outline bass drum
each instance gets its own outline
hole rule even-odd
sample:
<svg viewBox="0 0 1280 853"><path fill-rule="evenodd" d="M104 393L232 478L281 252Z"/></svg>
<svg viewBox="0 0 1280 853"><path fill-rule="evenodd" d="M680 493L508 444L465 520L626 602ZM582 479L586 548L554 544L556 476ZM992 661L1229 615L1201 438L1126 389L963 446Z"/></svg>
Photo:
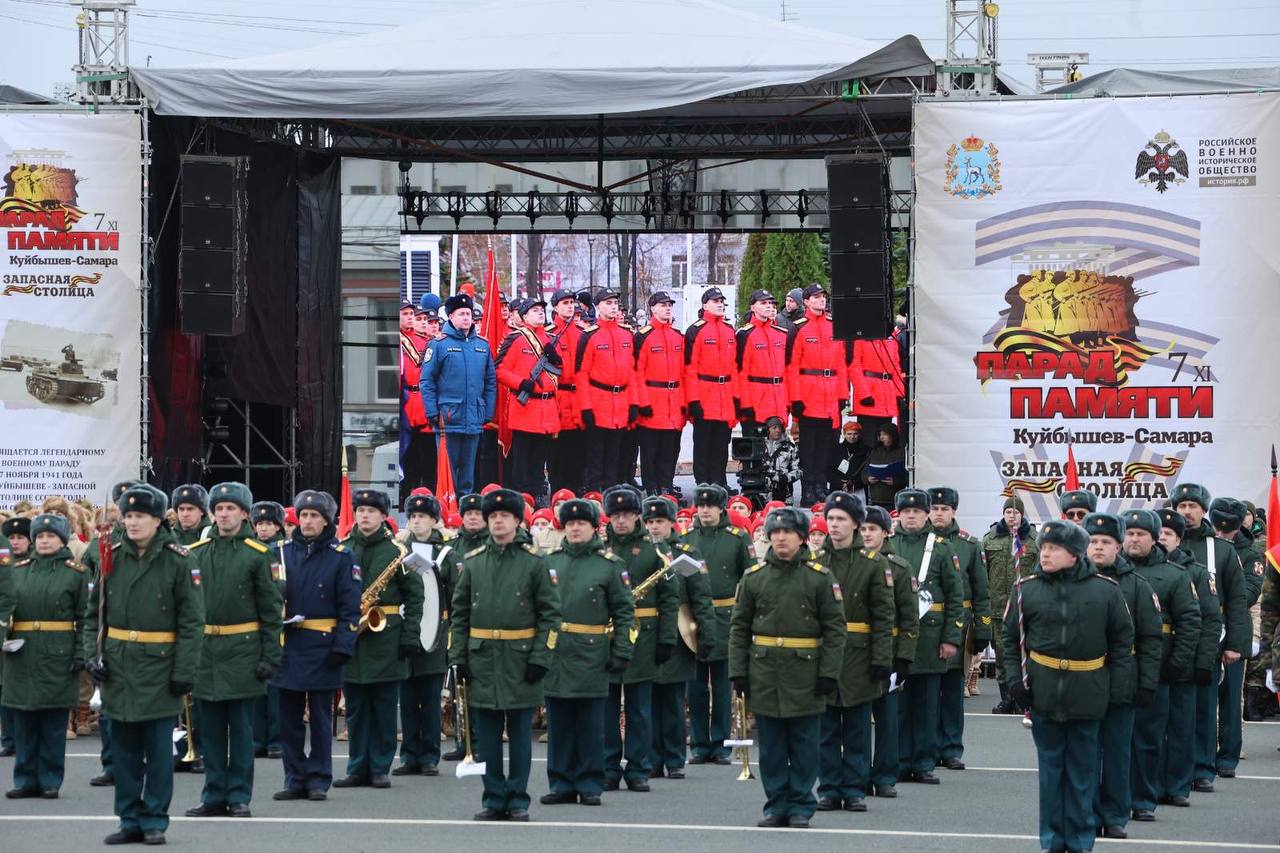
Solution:
<svg viewBox="0 0 1280 853"><path fill-rule="evenodd" d="M424 597L423 610L420 629L420 643L425 651L430 652L434 651L441 638L441 605L440 584L435 566L421 573L424 589Z"/></svg>

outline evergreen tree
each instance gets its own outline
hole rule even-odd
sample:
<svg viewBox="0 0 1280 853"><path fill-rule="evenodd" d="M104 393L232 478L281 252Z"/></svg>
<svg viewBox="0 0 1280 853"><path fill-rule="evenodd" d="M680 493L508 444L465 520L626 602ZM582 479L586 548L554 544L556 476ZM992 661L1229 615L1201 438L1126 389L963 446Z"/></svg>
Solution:
<svg viewBox="0 0 1280 853"><path fill-rule="evenodd" d="M764 256L768 238L768 234L758 232L749 234L741 265L739 283L739 293L741 298L746 298L749 294L762 287L761 280Z"/></svg>
<svg viewBox="0 0 1280 853"><path fill-rule="evenodd" d="M763 259L760 286L774 294L778 301L779 307L783 305L787 291L796 287L802 288L815 282L827 285L829 281L829 274L826 268L826 257L819 234L813 232L769 233Z"/></svg>

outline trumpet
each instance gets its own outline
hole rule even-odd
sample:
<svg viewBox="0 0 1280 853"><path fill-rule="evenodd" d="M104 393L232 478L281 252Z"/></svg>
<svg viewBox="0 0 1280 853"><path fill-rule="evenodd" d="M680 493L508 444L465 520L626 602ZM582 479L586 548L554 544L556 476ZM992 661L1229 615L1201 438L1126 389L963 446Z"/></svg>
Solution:
<svg viewBox="0 0 1280 853"><path fill-rule="evenodd" d="M182 763L192 763L198 760L199 756L194 745L195 728L193 719L191 698L189 694L183 696L182 705L182 725L186 732L186 738L187 744L185 753L181 759Z"/></svg>
<svg viewBox="0 0 1280 853"><path fill-rule="evenodd" d="M749 781L755 778L750 765L750 748L754 743L748 736L747 708L745 696L739 694L733 697L733 723L735 738L725 740L724 745L733 747L736 756L741 763L741 770L736 781Z"/></svg>

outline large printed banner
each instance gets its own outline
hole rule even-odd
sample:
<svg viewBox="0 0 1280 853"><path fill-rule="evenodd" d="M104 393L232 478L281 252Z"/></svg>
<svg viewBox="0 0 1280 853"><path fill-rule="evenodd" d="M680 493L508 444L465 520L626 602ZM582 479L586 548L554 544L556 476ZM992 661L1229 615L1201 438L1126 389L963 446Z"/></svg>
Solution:
<svg viewBox="0 0 1280 853"><path fill-rule="evenodd" d="M113 482L138 475L140 451L140 341L141 119L137 114L0 113L0 372L0 507L53 494L104 502Z"/></svg>
<svg viewBox="0 0 1280 853"><path fill-rule="evenodd" d="M1007 495L1021 496L1033 521L1057 517L1056 497L1063 487L1069 442L1081 485L1097 494L1104 511L1161 505L1178 481L1199 482L1215 494L1260 501L1265 495L1271 446L1280 433L1280 95L1269 94L1054 101L921 103L915 111L916 484L953 486L962 493L961 513L975 530L996 519Z"/></svg>

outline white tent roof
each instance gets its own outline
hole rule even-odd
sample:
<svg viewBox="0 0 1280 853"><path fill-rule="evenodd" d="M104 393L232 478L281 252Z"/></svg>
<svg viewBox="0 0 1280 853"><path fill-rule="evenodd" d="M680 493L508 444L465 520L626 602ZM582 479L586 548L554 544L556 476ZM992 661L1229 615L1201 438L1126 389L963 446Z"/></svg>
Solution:
<svg viewBox="0 0 1280 853"><path fill-rule="evenodd" d="M884 76L932 65L916 38L908 37L886 45L779 22L703 0L507 0L329 44L265 56L176 68L132 68L130 72L160 114L257 118L443 119L613 114L662 109L755 88L807 82L839 73L841 78Z"/></svg>

